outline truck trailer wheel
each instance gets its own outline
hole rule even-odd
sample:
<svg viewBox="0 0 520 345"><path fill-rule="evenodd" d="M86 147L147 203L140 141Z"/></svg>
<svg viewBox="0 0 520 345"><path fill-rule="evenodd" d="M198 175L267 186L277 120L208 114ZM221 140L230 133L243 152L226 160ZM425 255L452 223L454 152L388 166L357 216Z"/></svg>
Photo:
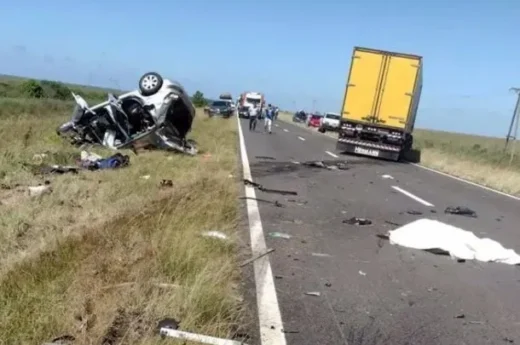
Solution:
<svg viewBox="0 0 520 345"><path fill-rule="evenodd" d="M401 155L401 160L406 162L413 163L417 164L420 163L421 157L421 151L418 149L412 149L410 150L404 151Z"/></svg>

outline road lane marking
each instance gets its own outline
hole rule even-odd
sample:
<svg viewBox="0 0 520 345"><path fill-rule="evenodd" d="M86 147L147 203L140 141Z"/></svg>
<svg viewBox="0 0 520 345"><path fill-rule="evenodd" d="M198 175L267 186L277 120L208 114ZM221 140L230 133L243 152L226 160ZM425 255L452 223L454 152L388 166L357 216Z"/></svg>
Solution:
<svg viewBox="0 0 520 345"><path fill-rule="evenodd" d="M397 186L392 186L393 189L401 193L418 202L426 206L433 207L434 207L434 205L424 200L405 190Z"/></svg>
<svg viewBox="0 0 520 345"><path fill-rule="evenodd" d="M269 256L266 255L253 262L259 324L261 345L286 345L286 339L283 331L283 325L274 282ZM267 248L265 238L255 191L253 187L245 185L245 193L251 240L252 256L256 256L266 252ZM240 122L238 120L239 137L244 179L253 181L248 158L243 133Z"/></svg>
<svg viewBox="0 0 520 345"><path fill-rule="evenodd" d="M283 128L284 132L289 132L289 130L288 129L284 129Z"/></svg>
<svg viewBox="0 0 520 345"><path fill-rule="evenodd" d="M277 124L275 124L275 127L279 127L279 125Z"/></svg>
<svg viewBox="0 0 520 345"><path fill-rule="evenodd" d="M325 151L325 153L335 158L337 158L339 157L335 154L329 151Z"/></svg>
<svg viewBox="0 0 520 345"><path fill-rule="evenodd" d="M300 141L305 141L305 138L304 138L300 136L298 136L298 139L302 140Z"/></svg>
<svg viewBox="0 0 520 345"><path fill-rule="evenodd" d="M411 163L411 165L413 165L422 169L430 171L438 174L444 176L451 178L460 182L463 182L470 185L481 188L482 189L493 192L500 195L508 197L515 200L520 201L520 197L505 193L497 190L468 180L452 175L443 172L430 168L423 166L419 164Z"/></svg>

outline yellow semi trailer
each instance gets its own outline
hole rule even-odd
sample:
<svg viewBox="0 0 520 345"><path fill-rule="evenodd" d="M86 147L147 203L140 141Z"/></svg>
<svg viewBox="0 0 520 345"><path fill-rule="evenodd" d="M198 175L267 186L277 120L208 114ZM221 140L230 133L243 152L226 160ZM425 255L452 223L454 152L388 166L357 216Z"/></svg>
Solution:
<svg viewBox="0 0 520 345"><path fill-rule="evenodd" d="M337 146L338 151L383 158L396 161L402 158L412 149L413 139L413 131L422 89L422 56L358 47L354 47L341 113L341 120Z"/></svg>

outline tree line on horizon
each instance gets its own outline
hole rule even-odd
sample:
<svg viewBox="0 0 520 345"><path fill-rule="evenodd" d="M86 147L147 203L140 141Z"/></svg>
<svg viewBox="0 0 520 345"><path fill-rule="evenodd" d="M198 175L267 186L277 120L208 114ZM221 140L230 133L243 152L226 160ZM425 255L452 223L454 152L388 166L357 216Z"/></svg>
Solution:
<svg viewBox="0 0 520 345"><path fill-rule="evenodd" d="M61 82L45 80L27 79L22 81L4 80L0 80L0 97L7 98L49 99L65 101L73 101L72 92L79 94L86 99L90 101L106 101L109 90L76 86L71 86ZM209 100L205 98L203 93L198 89L192 96L192 101L196 107L202 107L208 104Z"/></svg>

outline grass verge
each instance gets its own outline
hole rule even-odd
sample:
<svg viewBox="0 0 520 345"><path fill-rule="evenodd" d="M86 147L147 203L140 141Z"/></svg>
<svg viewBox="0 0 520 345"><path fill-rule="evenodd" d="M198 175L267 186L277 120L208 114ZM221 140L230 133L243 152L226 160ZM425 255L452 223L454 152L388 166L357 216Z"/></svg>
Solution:
<svg viewBox="0 0 520 345"><path fill-rule="evenodd" d="M237 176L236 122L197 116L192 136L205 153L192 157L157 151L135 155L130 152L131 166L120 170L89 172L81 172L77 175L56 175L36 176L23 164L30 163L35 154L46 153L49 163L72 163L78 151L55 137L54 128L68 118L69 104L56 102L50 109L44 104L8 100L0 117L0 147L5 148L0 156L0 180L3 186L0 190L0 221L2 225L0 238L0 344L39 344L65 334L76 337L74 344L153 344L158 340L153 328L162 317L173 317L181 321L182 330L229 338L239 325L243 310L237 285L240 273L236 265L237 250L235 233L238 222L238 184L229 176ZM27 195L27 187L45 180L50 182L52 193L34 198ZM200 236L204 230L219 230L229 235L229 241ZM173 187L160 187L161 179L173 180ZM106 150L95 150L105 156Z"/></svg>
<svg viewBox="0 0 520 345"><path fill-rule="evenodd" d="M428 167L513 195L520 196L520 148L517 149L518 153L510 164L510 152L504 152L504 140L502 139L437 131L423 130L414 130L415 147L421 150L421 165ZM292 123L292 114L286 113L279 113L280 120ZM300 123L293 123L319 134L317 130ZM324 134L337 139L337 134L333 132L327 132Z"/></svg>

